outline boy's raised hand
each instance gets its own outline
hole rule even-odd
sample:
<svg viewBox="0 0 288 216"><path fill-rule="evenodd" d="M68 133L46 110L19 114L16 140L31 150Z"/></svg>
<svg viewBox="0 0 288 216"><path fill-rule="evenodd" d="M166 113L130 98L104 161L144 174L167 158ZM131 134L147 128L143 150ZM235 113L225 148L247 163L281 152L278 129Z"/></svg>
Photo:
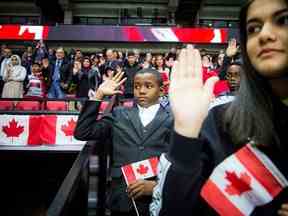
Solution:
<svg viewBox="0 0 288 216"><path fill-rule="evenodd" d="M94 98L90 98L93 100L93 99L98 100L102 100L104 96L109 96L117 94L122 94L122 91L119 90L120 86L126 81L126 78L122 79L124 72L119 72L121 73L117 73L114 77L113 74L113 73L109 76L107 80L106 80L101 84L97 90L95 95Z"/></svg>
<svg viewBox="0 0 288 216"><path fill-rule="evenodd" d="M190 46L186 49L182 49L178 61L174 65L172 71L170 84L169 95L172 110L174 115L175 122L174 124L176 132L184 136L189 137L198 137L202 124L208 113L208 108L209 104L214 97L213 90L215 84L218 80L218 78L213 76L207 80L205 84L203 84L202 71L201 57L199 51Z"/></svg>

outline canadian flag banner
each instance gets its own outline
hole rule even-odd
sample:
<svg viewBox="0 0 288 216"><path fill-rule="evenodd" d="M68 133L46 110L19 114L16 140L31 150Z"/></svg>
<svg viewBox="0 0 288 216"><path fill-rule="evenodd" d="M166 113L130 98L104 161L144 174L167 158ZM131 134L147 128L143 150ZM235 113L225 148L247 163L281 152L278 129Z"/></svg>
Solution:
<svg viewBox="0 0 288 216"><path fill-rule="evenodd" d="M248 144L234 154L230 156L215 168L208 180L202 188L201 195L208 203L212 207L222 216L230 215L237 216L250 215L253 211L255 207L264 205L273 200L288 184L287 180L285 178L277 168L267 156L253 145Z"/></svg>
<svg viewBox="0 0 288 216"><path fill-rule="evenodd" d="M67 115L63 116L59 115L1 115L0 124L0 145L39 145L46 144L59 145L82 144L86 143L83 141L76 140L73 135L77 120L78 116L76 115Z"/></svg>
<svg viewBox="0 0 288 216"><path fill-rule="evenodd" d="M84 142L79 140L75 139L73 135L74 133L74 129L75 129L78 117L79 116L71 116L65 115L67 116L62 115L57 117L56 130L57 131L56 135L56 139L55 143L59 144L63 143L76 144L84 144Z"/></svg>
<svg viewBox="0 0 288 216"><path fill-rule="evenodd" d="M150 178L156 176L157 174L158 157L153 157L152 158L129 164L121 167L122 172L124 177L127 184L128 185L137 180Z"/></svg>
<svg viewBox="0 0 288 216"><path fill-rule="evenodd" d="M20 146L29 144L30 145L39 145L40 138L39 136L39 132L37 122L39 122L39 118L37 117L31 117L23 115L1 115L0 126L0 144L11 145L15 145ZM33 132L33 137L32 135Z"/></svg>

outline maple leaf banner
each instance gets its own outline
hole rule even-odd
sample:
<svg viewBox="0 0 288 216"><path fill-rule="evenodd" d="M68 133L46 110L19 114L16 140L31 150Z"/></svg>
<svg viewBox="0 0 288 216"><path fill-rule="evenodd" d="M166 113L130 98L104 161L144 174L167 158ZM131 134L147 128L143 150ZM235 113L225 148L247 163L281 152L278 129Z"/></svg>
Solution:
<svg viewBox="0 0 288 216"><path fill-rule="evenodd" d="M78 116L76 115L67 115L63 116L57 115L1 115L0 124L0 145L11 145L16 146L35 145L40 145L44 144L51 145L64 145L85 144L85 141L80 141L75 139L73 135L77 120Z"/></svg>
<svg viewBox="0 0 288 216"><path fill-rule="evenodd" d="M37 126L38 119L36 118L30 118L29 116L21 115L1 115L0 126L0 144L5 145L12 145L21 146L29 144L30 145L37 145L38 142L39 144L39 138L37 135ZM32 131L36 133L32 137Z"/></svg>
<svg viewBox="0 0 288 216"><path fill-rule="evenodd" d="M250 144L248 144L226 159L216 167L207 181L202 188L201 195L207 202L213 208L221 215L245 216L250 215L257 206L265 205L273 200L288 184L286 179L278 169L266 155L255 147Z"/></svg>
<svg viewBox="0 0 288 216"><path fill-rule="evenodd" d="M126 184L128 185L137 180L143 179L147 179L153 177L155 177L157 174L158 159L157 157L153 157L148 159L133 163L123 166L121 168L122 173L125 179Z"/></svg>
<svg viewBox="0 0 288 216"><path fill-rule="evenodd" d="M1 143L3 143L13 145L23 145L23 143L27 141L28 136L28 130L29 126L28 123L27 116L19 116L12 118L11 117L6 115L2 115L1 117L0 128L1 129L0 133L1 139Z"/></svg>
<svg viewBox="0 0 288 216"><path fill-rule="evenodd" d="M72 144L83 144L86 142L75 139L73 135L74 133L74 129L75 129L78 117L79 116L71 115L72 116L68 115L64 116L58 116L57 118L56 131L57 131L56 135L56 139L55 143L60 144L67 144L65 143Z"/></svg>

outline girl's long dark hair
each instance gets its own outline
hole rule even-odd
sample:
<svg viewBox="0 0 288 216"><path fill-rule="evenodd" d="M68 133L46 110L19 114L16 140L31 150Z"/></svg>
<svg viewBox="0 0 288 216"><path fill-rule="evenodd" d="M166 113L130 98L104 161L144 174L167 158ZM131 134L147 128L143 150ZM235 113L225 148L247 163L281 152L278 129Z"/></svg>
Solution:
<svg viewBox="0 0 288 216"><path fill-rule="evenodd" d="M247 2L245 6L241 9L240 16L240 41L241 51L243 58L243 73L241 76L240 88L236 98L227 109L224 118L226 128L231 136L233 143L239 146L246 144L249 139L251 139L262 145L269 146L273 145L272 143L280 145L275 131L275 126L273 121L275 112L273 108L273 96L272 91L267 79L261 76L252 65L249 59L246 48L247 40L247 28L246 23L247 11L253 0Z"/></svg>

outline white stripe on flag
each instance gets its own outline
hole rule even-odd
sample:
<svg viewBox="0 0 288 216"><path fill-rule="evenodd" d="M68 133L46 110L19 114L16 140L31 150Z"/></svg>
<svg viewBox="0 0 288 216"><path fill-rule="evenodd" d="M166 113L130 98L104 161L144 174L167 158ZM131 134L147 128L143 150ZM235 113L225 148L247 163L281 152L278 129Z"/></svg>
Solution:
<svg viewBox="0 0 288 216"><path fill-rule="evenodd" d="M221 34L221 30L219 29L214 29L213 32L214 32L214 36L212 40L211 39L211 43L222 43Z"/></svg>
<svg viewBox="0 0 288 216"><path fill-rule="evenodd" d="M287 186L288 185L288 181L286 179L278 169L266 155L255 147L254 147L250 144L246 146L258 157L258 158L263 164L271 173L274 177L279 183L283 188Z"/></svg>
<svg viewBox="0 0 288 216"><path fill-rule="evenodd" d="M5 115L1 115L0 126L0 145L13 145L22 146L27 145L28 140L29 128L29 116L25 115L7 115L3 114Z"/></svg>
<svg viewBox="0 0 288 216"><path fill-rule="evenodd" d="M85 141L82 141L78 140L73 136L74 130L75 129L78 117L77 115L61 115L63 116L58 115L57 117L56 130L56 135L55 144L60 145L65 144L63 145L72 144L70 145L77 144L85 144Z"/></svg>
<svg viewBox="0 0 288 216"><path fill-rule="evenodd" d="M234 155L229 157L216 168L218 172L213 172L210 178L219 188L227 198L229 200L245 215L249 215L253 210L255 206L262 205L271 201L273 199L270 195L266 190L251 174L239 161ZM232 195L228 194L225 190L230 183L225 177L226 175L226 171L232 172L234 171L239 178L242 173L247 173L251 180L250 187L253 189L249 192L245 192L239 196L240 195Z"/></svg>
<svg viewBox="0 0 288 216"><path fill-rule="evenodd" d="M179 39L178 38L172 30L171 28L158 28L152 27L151 30L152 34L160 41L167 42L179 42Z"/></svg>

